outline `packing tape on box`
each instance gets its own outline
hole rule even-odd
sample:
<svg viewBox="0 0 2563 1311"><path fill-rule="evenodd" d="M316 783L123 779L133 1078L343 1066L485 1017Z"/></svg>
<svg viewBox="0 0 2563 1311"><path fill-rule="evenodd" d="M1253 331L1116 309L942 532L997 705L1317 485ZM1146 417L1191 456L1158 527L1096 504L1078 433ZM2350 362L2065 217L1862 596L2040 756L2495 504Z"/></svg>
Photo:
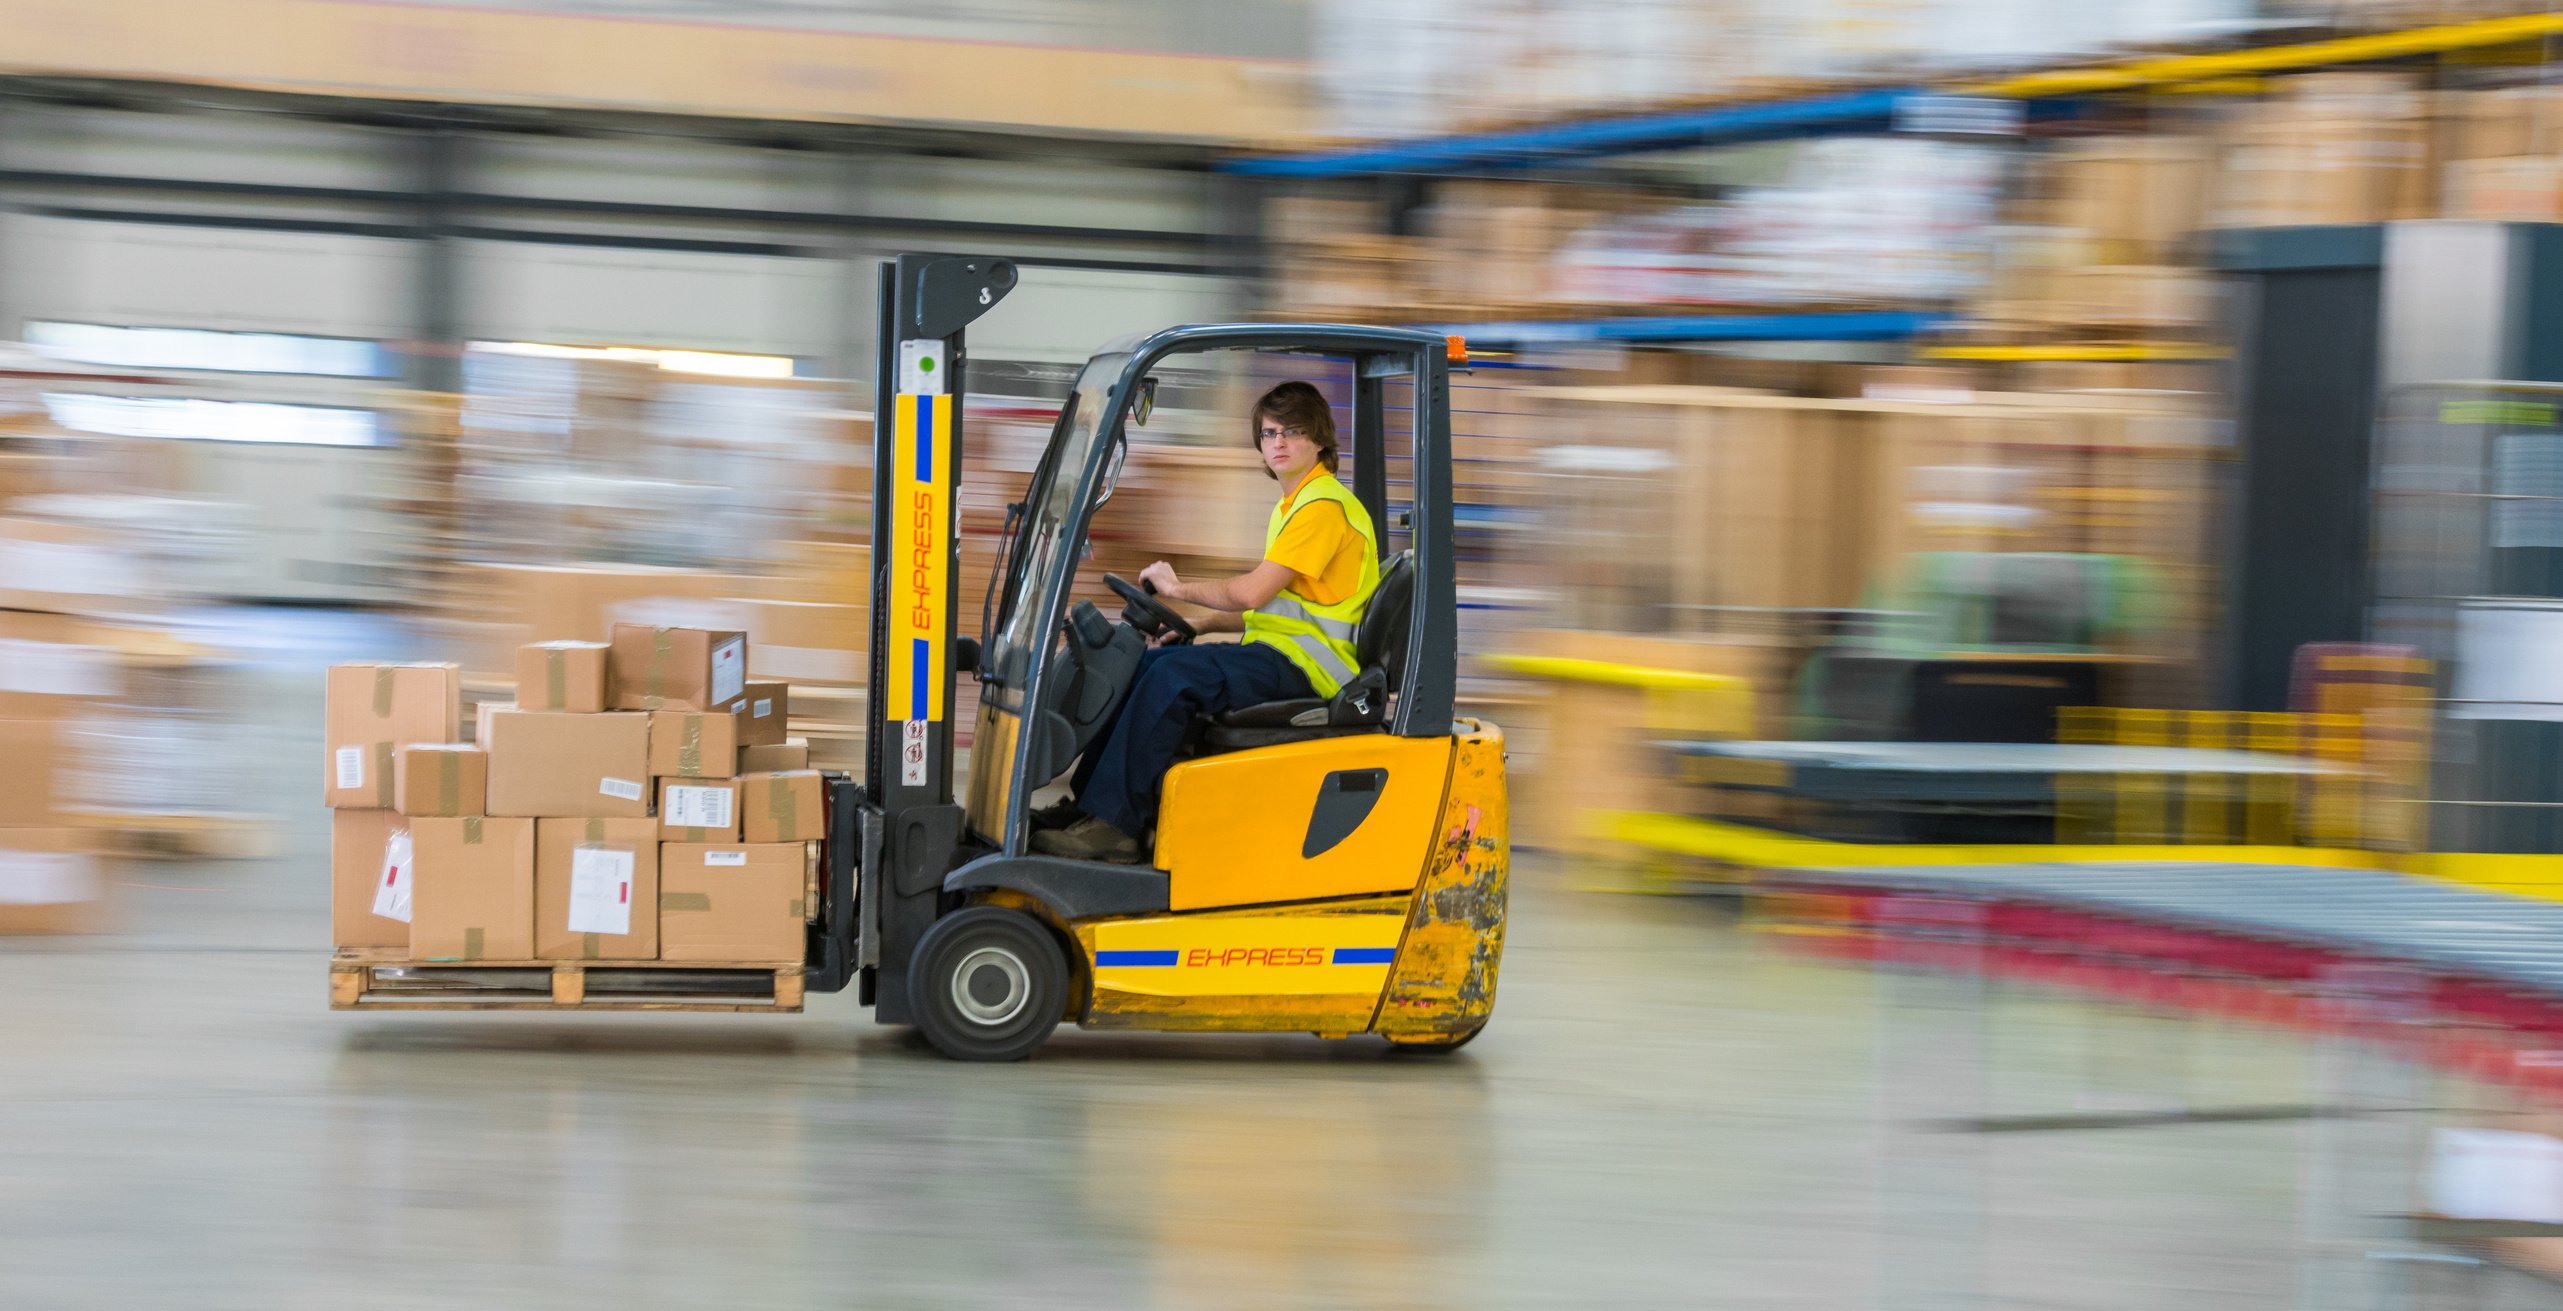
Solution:
<svg viewBox="0 0 2563 1311"><path fill-rule="evenodd" d="M556 647L546 650L546 708L555 711L566 710L566 651Z"/></svg>
<svg viewBox="0 0 2563 1311"><path fill-rule="evenodd" d="M684 827L679 830L682 841L690 843L702 843L708 841L705 829L698 827Z"/></svg>
<svg viewBox="0 0 2563 1311"><path fill-rule="evenodd" d="M661 892L660 907L661 912L674 911L708 911L712 908L708 893L698 892Z"/></svg>
<svg viewBox="0 0 2563 1311"><path fill-rule="evenodd" d="M671 629L662 627L654 630L652 652L648 672L644 681L644 698L646 707L653 710L660 709L663 704L668 665L673 661L673 638Z"/></svg>
<svg viewBox="0 0 2563 1311"><path fill-rule="evenodd" d="M684 717L679 746L679 773L689 777L703 777L702 756L703 715L689 714Z"/></svg>
<svg viewBox="0 0 2563 1311"><path fill-rule="evenodd" d="M393 783L394 744L388 741L374 743L377 801L377 809L388 810L394 808Z"/></svg>
<svg viewBox="0 0 2563 1311"><path fill-rule="evenodd" d="M460 809L459 790L460 754L452 751L441 751L435 753L439 760L439 791L440 813L450 815L458 813Z"/></svg>
<svg viewBox="0 0 2563 1311"><path fill-rule="evenodd" d="M797 801L789 778L778 775L769 779L768 811L777 828L777 840L788 841L797 839Z"/></svg>
<svg viewBox="0 0 2563 1311"><path fill-rule="evenodd" d="M390 666L377 666L374 672L373 713L377 719L388 718L392 715L394 696L395 669Z"/></svg>
<svg viewBox="0 0 2563 1311"><path fill-rule="evenodd" d="M806 919L805 904L802 899L796 898L789 903L789 913L792 918L799 919Z"/></svg>
<svg viewBox="0 0 2563 1311"><path fill-rule="evenodd" d="M483 820L478 817L466 817L463 828L465 845L480 845L483 841Z"/></svg>
<svg viewBox="0 0 2563 1311"><path fill-rule="evenodd" d="M601 958L601 935L593 932L583 934L582 947L583 959L596 960Z"/></svg>
<svg viewBox="0 0 2563 1311"><path fill-rule="evenodd" d="M470 927L465 930L463 959L467 961L479 960L485 958L485 929L478 927Z"/></svg>
<svg viewBox="0 0 2563 1311"><path fill-rule="evenodd" d="M604 839L604 822L602 818L591 817L587 819L585 826L585 840L590 843L601 843Z"/></svg>

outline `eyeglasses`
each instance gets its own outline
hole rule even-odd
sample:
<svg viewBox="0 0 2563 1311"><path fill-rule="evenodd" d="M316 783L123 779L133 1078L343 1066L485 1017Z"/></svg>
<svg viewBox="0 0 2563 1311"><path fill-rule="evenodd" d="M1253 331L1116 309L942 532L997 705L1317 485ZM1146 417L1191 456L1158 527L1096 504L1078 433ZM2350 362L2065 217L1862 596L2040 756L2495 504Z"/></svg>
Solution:
<svg viewBox="0 0 2563 1311"><path fill-rule="evenodd" d="M1279 437L1292 437L1306 439L1310 434L1306 428L1299 426L1291 426L1282 428L1266 427L1259 429L1259 439L1268 440Z"/></svg>

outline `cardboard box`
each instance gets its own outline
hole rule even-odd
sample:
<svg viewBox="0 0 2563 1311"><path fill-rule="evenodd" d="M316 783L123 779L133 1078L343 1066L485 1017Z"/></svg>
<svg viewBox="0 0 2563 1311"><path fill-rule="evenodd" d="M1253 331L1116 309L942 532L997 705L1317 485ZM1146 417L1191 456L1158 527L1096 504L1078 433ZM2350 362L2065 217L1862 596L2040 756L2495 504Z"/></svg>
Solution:
<svg viewBox="0 0 2563 1311"><path fill-rule="evenodd" d="M733 778L742 737L740 712L657 711L650 714L649 774L654 777Z"/></svg>
<svg viewBox="0 0 2563 1311"><path fill-rule="evenodd" d="M65 616L0 611L0 718L56 718L100 699L118 695L127 684L118 652L95 639L103 636L82 620Z"/></svg>
<svg viewBox="0 0 2563 1311"><path fill-rule="evenodd" d="M489 777L487 807L492 815L514 816L635 818L648 814L649 715L631 713L574 714L507 709L488 716Z"/></svg>
<svg viewBox="0 0 2563 1311"><path fill-rule="evenodd" d="M663 840L696 843L741 840L740 784L736 778L661 778L658 802L660 835Z"/></svg>
<svg viewBox="0 0 2563 1311"><path fill-rule="evenodd" d="M609 677L612 692L610 704L619 710L734 710L744 698L749 642L744 632L617 624L612 631Z"/></svg>
<svg viewBox="0 0 2563 1311"><path fill-rule="evenodd" d="M412 960L532 960L536 821L529 818L416 818L409 822L415 863L409 945Z"/></svg>
<svg viewBox="0 0 2563 1311"><path fill-rule="evenodd" d="M536 820L535 953L539 959L600 960L649 960L658 958L658 825L649 819L551 819ZM609 931L618 922L624 931Z"/></svg>
<svg viewBox="0 0 2563 1311"><path fill-rule="evenodd" d="M385 883L387 845L394 834L407 832L410 821L394 811L339 809L331 812L331 912L333 945L340 947L408 947L410 926L405 920L377 914L378 892Z"/></svg>
<svg viewBox="0 0 2563 1311"><path fill-rule="evenodd" d="M660 866L660 959L782 964L803 962L806 954L807 889L805 848L798 842L759 844L662 844Z"/></svg>
<svg viewBox="0 0 2563 1311"><path fill-rule="evenodd" d="M810 768L810 751L807 741L801 738L791 738L780 744L761 744L742 747L739 759L739 772L743 774L806 770Z"/></svg>
<svg viewBox="0 0 2563 1311"><path fill-rule="evenodd" d="M56 719L0 720L0 827L50 828L76 823L72 810L79 780L71 756L71 725Z"/></svg>
<svg viewBox="0 0 2563 1311"><path fill-rule="evenodd" d="M748 657L750 674L763 679L818 684L857 684L864 679L871 637L867 607L815 602L737 599L750 642ZM977 623L975 610L968 622Z"/></svg>
<svg viewBox="0 0 2563 1311"><path fill-rule="evenodd" d="M781 682L750 681L747 685L745 703L739 718L739 742L741 746L782 744L788 737L789 685Z"/></svg>
<svg viewBox="0 0 2563 1311"><path fill-rule="evenodd" d="M399 747L415 743L452 743L459 739L461 689L458 665L446 664L350 664L331 667L326 674L326 803L333 808L392 809L395 785L394 754Z"/></svg>
<svg viewBox="0 0 2563 1311"><path fill-rule="evenodd" d="M394 809L405 817L456 817L486 815L488 764L486 753L474 745L421 743L402 747L395 755Z"/></svg>
<svg viewBox="0 0 2563 1311"><path fill-rule="evenodd" d="M152 610L161 599L141 557L125 548L114 535L96 526L19 518L0 518L0 608L69 614L117 615Z"/></svg>
<svg viewBox="0 0 2563 1311"><path fill-rule="evenodd" d="M528 710L595 714L607 708L610 646L603 642L555 640L528 644L519 649L516 664L517 704Z"/></svg>
<svg viewBox="0 0 2563 1311"><path fill-rule="evenodd" d="M2550 156L2472 159L2449 164L2446 170L2447 216L2451 218L2520 222L2552 222L2563 217L2563 161Z"/></svg>
<svg viewBox="0 0 2563 1311"><path fill-rule="evenodd" d="M812 769L749 774L740 776L742 839L750 844L823 840L827 831L821 775Z"/></svg>
<svg viewBox="0 0 2563 1311"><path fill-rule="evenodd" d="M104 931L106 883L94 831L79 827L0 829L0 934L81 933Z"/></svg>

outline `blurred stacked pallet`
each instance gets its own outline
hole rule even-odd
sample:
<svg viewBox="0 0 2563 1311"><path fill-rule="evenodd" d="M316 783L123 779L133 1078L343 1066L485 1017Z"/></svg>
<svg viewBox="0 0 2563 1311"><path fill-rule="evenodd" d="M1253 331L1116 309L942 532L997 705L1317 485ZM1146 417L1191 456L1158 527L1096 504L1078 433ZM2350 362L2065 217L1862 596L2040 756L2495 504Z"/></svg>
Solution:
<svg viewBox="0 0 2563 1311"><path fill-rule="evenodd" d="M229 660L170 628L169 611L201 594L189 572L215 528L181 507L171 516L158 498L51 494L15 500L0 524L0 754L0 932L85 931L103 924L106 859L117 855L242 857L262 854L270 844L267 818L251 812L243 774L210 766L238 750L231 737L240 713Z"/></svg>

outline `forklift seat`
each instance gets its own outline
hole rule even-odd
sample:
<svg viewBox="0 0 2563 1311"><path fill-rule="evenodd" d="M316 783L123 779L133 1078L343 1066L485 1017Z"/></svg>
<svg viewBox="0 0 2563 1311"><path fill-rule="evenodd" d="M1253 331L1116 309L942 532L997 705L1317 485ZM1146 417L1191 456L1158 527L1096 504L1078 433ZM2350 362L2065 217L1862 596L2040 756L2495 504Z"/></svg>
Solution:
<svg viewBox="0 0 2563 1311"><path fill-rule="evenodd" d="M1198 724L1202 751L1217 753L1288 742L1383 731L1388 721L1389 698L1402 684L1413 603L1413 552L1408 550L1389 559L1353 636L1361 671L1332 698L1308 697L1274 701L1224 712Z"/></svg>

